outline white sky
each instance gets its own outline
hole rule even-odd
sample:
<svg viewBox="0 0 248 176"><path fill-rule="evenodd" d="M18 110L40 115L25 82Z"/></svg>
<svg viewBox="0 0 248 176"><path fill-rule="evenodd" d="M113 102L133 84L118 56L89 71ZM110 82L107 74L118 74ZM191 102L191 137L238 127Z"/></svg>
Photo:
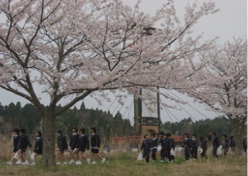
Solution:
<svg viewBox="0 0 248 176"><path fill-rule="evenodd" d="M218 13L204 17L199 21L193 29L195 35L204 33L204 39L211 39L215 37L219 37L218 41L221 45L228 40L230 41L234 38L242 37L243 38L247 38L247 0L214 0L217 6L220 10ZM183 95L180 95L180 98L184 100L189 102L189 105L178 105L178 108L182 109L181 111L169 109L161 111L161 119L163 122L168 121L174 122L191 116L195 120L218 117L216 113L210 111L206 111L206 106L193 103L193 100ZM124 118L129 118L133 124L133 100L131 97L127 99L124 106L119 105L115 99L114 95L110 97L113 97L113 101L111 102L104 101L103 106L98 105L95 100L89 97L85 98L85 104L87 108L100 109L106 111L110 110L111 113L115 115L118 110L122 113ZM154 14L156 11L167 0L143 0L141 6L141 10L147 13ZM28 102L24 99L0 89L0 101L2 105L7 105L12 102L16 103L18 101L22 102L22 106ZM180 17L183 15L184 8L187 2L191 2L194 0L175 0L176 4L175 7ZM134 6L136 0L122 0L129 5ZM198 0L198 2L206 2L206 0ZM77 105L77 108L81 103L80 101Z"/></svg>

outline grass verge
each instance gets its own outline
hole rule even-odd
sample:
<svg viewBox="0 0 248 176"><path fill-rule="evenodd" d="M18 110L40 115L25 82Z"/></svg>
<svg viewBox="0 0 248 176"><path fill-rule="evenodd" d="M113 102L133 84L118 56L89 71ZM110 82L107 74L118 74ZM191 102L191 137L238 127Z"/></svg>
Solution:
<svg viewBox="0 0 248 176"><path fill-rule="evenodd" d="M39 160L35 166L22 166L18 165L10 166L5 164L5 161L0 161L0 175L3 176L32 176L36 175L43 176L70 176L74 175L87 176L94 176L96 175L103 176L165 176L163 175L178 176L221 176L223 175L228 176L247 176L247 158L244 156L229 156L225 157L223 156L217 159L211 157L207 160L200 160L193 162L185 162L182 156L177 156L177 157L174 163L161 163L158 161L149 164L142 161L137 161L133 153L122 152L114 157L110 157L104 165L99 163L95 165L88 165L84 163L83 165L61 165L57 166L51 171L43 170Z"/></svg>

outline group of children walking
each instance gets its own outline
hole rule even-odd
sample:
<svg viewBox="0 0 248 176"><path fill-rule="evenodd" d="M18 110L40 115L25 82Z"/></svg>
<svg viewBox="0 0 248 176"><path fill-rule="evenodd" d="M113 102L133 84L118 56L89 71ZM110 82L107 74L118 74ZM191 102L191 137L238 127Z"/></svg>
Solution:
<svg viewBox="0 0 248 176"><path fill-rule="evenodd" d="M99 153L101 143L100 136L96 132L96 128L91 126L90 131L91 135L90 140L86 133L86 129L82 128L79 131L76 127L71 129L71 135L69 143L69 147L68 145L66 137L61 130L57 130L57 165L62 164L74 164L81 165L84 158L88 164L96 164L96 158L100 159L103 164L106 160ZM170 133L161 132L158 134L144 135L144 139L142 143L140 148L143 153L143 157L146 162L150 162L150 154L151 156L151 161L156 161L157 159L156 155L158 150L158 146L161 145L160 156L160 162L164 162L167 157L167 162L174 162L175 156L175 142ZM25 129L13 129L13 151L11 161L6 164L20 164L27 165L29 164L26 152L28 148L32 151L32 145L27 134L26 133ZM198 141L196 134L192 134L191 139L187 133L186 133L182 136L184 137L182 146L184 150L184 156L186 161L192 160L196 160L198 151L199 151L202 158L207 158L206 154L208 146L208 141L201 136ZM234 151L235 143L234 138L230 136L230 140L224 133L221 143L215 132L213 132L208 136L208 140L212 143L213 156L218 158L218 151L219 146L222 146L223 153L226 155L230 147L232 151ZM35 165L38 156L42 154L43 139L40 131L36 131L35 136L35 142L33 149L33 153L31 156L32 161L30 165ZM91 159L85 156L85 151L91 149L91 153L92 155ZM247 152L247 138L245 138L244 143L244 151ZM66 161L65 154L66 151L68 151L70 160L69 162ZM18 160L15 162L13 161Z"/></svg>
<svg viewBox="0 0 248 176"><path fill-rule="evenodd" d="M106 160L99 153L100 145L101 143L99 135L96 132L96 128L91 126L90 131L91 135L90 142L85 129L82 127L78 132L78 128L71 128L71 135L69 143L69 147L68 145L66 136L64 136L62 131L60 130L57 131L57 161L56 165L63 164L75 164L79 165L82 164L83 159L87 159L86 160L88 164L96 164L96 158L100 158L102 163L105 163ZM35 165L38 156L43 154L42 153L43 139L40 131L36 131L36 135L35 142L33 150L31 157L32 162L29 164L28 158L26 153L28 149L32 150L32 145L27 134L26 135L25 129L13 129L13 151L11 161L5 163L11 165L15 164L30 165ZM91 149L92 157L92 163L90 158L86 158L84 155L85 151ZM70 160L69 162L66 161L65 154L66 151L68 151Z"/></svg>
<svg viewBox="0 0 248 176"><path fill-rule="evenodd" d="M150 152L151 154L152 160L153 162L157 160L156 155L158 148L159 143L161 145L160 156L160 161L163 163L166 157L168 162L173 162L175 158L175 144L174 140L171 136L171 133L167 133L161 132L159 134L159 138L156 134L151 134L151 136L147 135L148 134L144 135L144 139L141 146L141 151L143 151L143 157L149 164L150 160Z"/></svg>
<svg viewBox="0 0 248 176"><path fill-rule="evenodd" d="M64 136L61 130L58 130L57 135L57 143L58 149L57 160L58 160L56 164L58 165L61 164L67 164L66 160L64 154L65 151L69 151L69 154L70 160L68 164L74 164L81 165L84 158L88 164L96 164L96 158L100 159L101 163L105 163L106 159L101 156L99 152L101 142L100 140L100 136L96 133L96 129L95 127L91 127L90 129L91 137L90 143L89 144L89 139L87 135L86 134L86 130L83 128L79 129L79 133L77 128L72 128L71 132L72 132L71 138L70 139L69 146L68 148L66 136ZM90 158L86 158L84 154L86 151L90 149L91 148L92 158L92 163ZM91 147L90 146L91 143Z"/></svg>
<svg viewBox="0 0 248 176"><path fill-rule="evenodd" d="M218 138L215 132L209 133L208 139L204 139L203 137L197 138L197 136L193 133L190 138L188 133L183 134L183 139L182 146L184 157L186 162L191 161L195 161L198 157L198 153L200 153L201 158L206 159L208 158L206 154L208 147L208 143L210 143L212 147L212 152L214 157L218 158L218 153L217 151L219 147L222 151L225 156L230 148L232 152L234 152L235 146L235 141L233 135L229 138L224 133L221 140ZM158 135L154 134L148 135L144 135L144 139L140 148L143 153L143 157L146 162L150 162L150 154L151 156L151 161L157 161L156 154L159 145L161 146L160 155L160 162L164 162L166 157L168 162L174 162L175 156L175 144L174 140L171 136L171 133L160 132ZM243 143L243 147L245 152L247 151L247 138L245 138ZM138 160L140 160L139 158L138 156Z"/></svg>
<svg viewBox="0 0 248 176"><path fill-rule="evenodd" d="M207 139L205 139L202 137L199 138L199 141L194 133L190 139L187 133L184 134L183 146L184 150L185 161L189 161L189 159L196 160L197 158L198 148L201 158L208 158L206 154L208 147L209 143L212 147L212 155L216 158L218 158L219 153L223 153L225 157L230 149L233 153L235 150L235 143L234 136L230 136L230 138L225 134L222 135L222 138L219 138L215 132L211 132L213 133L210 133ZM243 141L243 145L244 151L246 154L247 148L247 140L246 137Z"/></svg>
<svg viewBox="0 0 248 176"><path fill-rule="evenodd" d="M199 138L199 142L195 134L192 134L192 136L190 139L188 133L185 133L184 136L183 143L184 155L186 161L189 161L190 157L193 161L197 159L198 147L200 148L200 154L202 158L207 158L206 154L207 148L207 141L202 137Z"/></svg>
<svg viewBox="0 0 248 176"><path fill-rule="evenodd" d="M32 143L31 145L28 135L26 133L25 129L14 129L13 132L13 151L11 159L12 160L6 163L11 165L14 164L20 164L27 165L29 164L26 152L27 152L28 147L31 151L32 147ZM42 155L42 151L43 139L40 131L36 131L35 136L35 143L32 156L31 157L32 161L31 165L34 165L38 155ZM15 162L13 161L18 160Z"/></svg>

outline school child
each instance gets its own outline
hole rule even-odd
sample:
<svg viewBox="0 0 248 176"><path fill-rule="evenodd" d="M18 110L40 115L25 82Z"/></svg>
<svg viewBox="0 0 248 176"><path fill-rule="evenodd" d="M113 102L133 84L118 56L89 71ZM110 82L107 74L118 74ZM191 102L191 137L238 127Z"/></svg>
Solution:
<svg viewBox="0 0 248 176"><path fill-rule="evenodd" d="M247 153L247 138L246 136L243 140L243 148L246 155Z"/></svg>
<svg viewBox="0 0 248 176"><path fill-rule="evenodd" d="M79 134L78 147L79 152L78 153L78 159L79 157L78 162L77 160L75 164L80 165L82 164L82 159L84 158L84 154L86 149L89 150L89 140L87 135L85 134L86 130L83 128L79 130Z"/></svg>
<svg viewBox="0 0 248 176"><path fill-rule="evenodd" d="M18 149L19 159L16 163L16 164L20 164L27 165L29 164L28 159L27 161L26 151L29 146L30 150L32 146L29 140L29 138L27 134L26 133L25 129L20 129L19 134L19 138Z"/></svg>
<svg viewBox="0 0 248 176"><path fill-rule="evenodd" d="M234 136L231 136L230 139L229 144L232 152L235 152L235 143Z"/></svg>
<svg viewBox="0 0 248 176"><path fill-rule="evenodd" d="M42 135L40 131L36 131L36 132L35 136L36 134L34 149L34 154L33 163L32 161L31 165L35 165L36 160L37 160L38 155L42 155L43 141Z"/></svg>
<svg viewBox="0 0 248 176"><path fill-rule="evenodd" d="M190 149L191 155L194 161L195 160L197 159L197 152L198 146L198 142L196 138L196 136L197 135L193 134L190 141Z"/></svg>
<svg viewBox="0 0 248 176"><path fill-rule="evenodd" d="M74 157L76 156L77 161L78 159L78 144L79 134L76 132L78 132L77 128L72 128L71 130L72 134L70 139L69 146L70 159L71 159L69 163L70 164L75 164Z"/></svg>
<svg viewBox="0 0 248 176"><path fill-rule="evenodd" d="M223 134L222 139L222 148L224 152L225 157L226 156L229 148L229 140L226 134Z"/></svg>
<svg viewBox="0 0 248 176"><path fill-rule="evenodd" d="M167 144L168 142L167 146L169 147L166 147L166 154L169 162L174 162L175 156L175 142L173 138L171 137L171 133L168 133L166 134L167 138Z"/></svg>
<svg viewBox="0 0 248 176"><path fill-rule="evenodd" d="M62 163L60 162L63 162L63 164L67 164L67 162L66 162L64 157L64 153L68 148L67 140L66 136L64 136L61 130L58 130L57 133L57 143L58 151L57 155L58 161L56 164L58 165Z"/></svg>
<svg viewBox="0 0 248 176"><path fill-rule="evenodd" d="M13 133L13 151L11 159L11 161L7 162L6 163L6 164L13 165L14 159L15 161L16 156L18 156L18 151L17 153L18 149L19 137L19 130L16 128L14 129L12 135Z"/></svg>
<svg viewBox="0 0 248 176"><path fill-rule="evenodd" d="M149 135L145 134L147 135L144 135L144 139L141 146L141 151L143 151L143 158L145 158L146 162L149 163L149 159L151 144Z"/></svg>
<svg viewBox="0 0 248 176"><path fill-rule="evenodd" d="M160 142L159 142L161 145L160 158L160 162L164 162L164 161L166 154L166 143L167 137L164 132L160 132L159 135L160 133Z"/></svg>
<svg viewBox="0 0 248 176"><path fill-rule="evenodd" d="M200 142L200 146L199 144L200 148L200 152L201 158L205 158L204 157L207 159L206 153L207 149L207 141L203 139L205 138L201 137L199 138Z"/></svg>
<svg viewBox="0 0 248 176"><path fill-rule="evenodd" d="M152 156L152 160L155 161L157 160L156 155L158 144L158 137L157 139L156 134L152 133L154 134L151 134L151 146Z"/></svg>
<svg viewBox="0 0 248 176"><path fill-rule="evenodd" d="M184 135L183 146L184 150L184 154L186 162L188 162L188 161L190 157L190 141L189 136L186 132Z"/></svg>
<svg viewBox="0 0 248 176"><path fill-rule="evenodd" d="M213 132L212 135L212 140L213 152L213 156L217 158L218 158L217 151L218 148L220 144L219 142L219 138L217 137L215 132Z"/></svg>
<svg viewBox="0 0 248 176"><path fill-rule="evenodd" d="M91 135L91 149L92 157L93 161L92 164L96 164L96 163L95 159L98 158L101 160L102 164L105 163L106 159L102 157L99 153L100 145L101 144L100 137L96 132L96 128L95 127L91 127L90 129Z"/></svg>

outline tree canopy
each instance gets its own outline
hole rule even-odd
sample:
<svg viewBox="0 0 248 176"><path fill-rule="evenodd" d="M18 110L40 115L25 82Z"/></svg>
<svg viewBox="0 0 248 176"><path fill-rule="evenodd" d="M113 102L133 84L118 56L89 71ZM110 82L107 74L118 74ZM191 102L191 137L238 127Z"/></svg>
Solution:
<svg viewBox="0 0 248 176"><path fill-rule="evenodd" d="M208 50L213 47L213 40L200 42L201 36L192 37L191 28L201 17L217 12L214 3L210 1L200 4L196 3L188 4L185 8L184 19L178 19L173 0L169 0L152 16L139 11L139 4L133 9L125 5L119 0L79 0L75 1L61 0L2 0L0 6L0 88L20 96L31 102L42 114L42 127L44 131L44 146L43 164L47 166L55 165L54 146L54 127L56 123L56 117L89 95L94 96L94 92L103 90L126 89L133 95L141 88L145 87L154 90L158 87L170 89L188 89L188 78L203 66L201 62L194 62L194 58L202 52ZM43 106L43 99L46 98L48 107ZM169 99L171 95L164 95ZM60 103L61 107L57 108Z"/></svg>
<svg viewBox="0 0 248 176"><path fill-rule="evenodd" d="M188 91L186 90L188 94L196 98L199 102L207 104L210 108L215 111L226 115L229 119L231 123L233 131L233 134L237 140L237 146L241 149L242 140L247 134L247 39L234 39L231 43L231 41L226 42L224 46L217 47L213 50L209 51L203 56L207 58L206 66L202 68L199 72L191 77L191 82L197 86L193 89Z"/></svg>

